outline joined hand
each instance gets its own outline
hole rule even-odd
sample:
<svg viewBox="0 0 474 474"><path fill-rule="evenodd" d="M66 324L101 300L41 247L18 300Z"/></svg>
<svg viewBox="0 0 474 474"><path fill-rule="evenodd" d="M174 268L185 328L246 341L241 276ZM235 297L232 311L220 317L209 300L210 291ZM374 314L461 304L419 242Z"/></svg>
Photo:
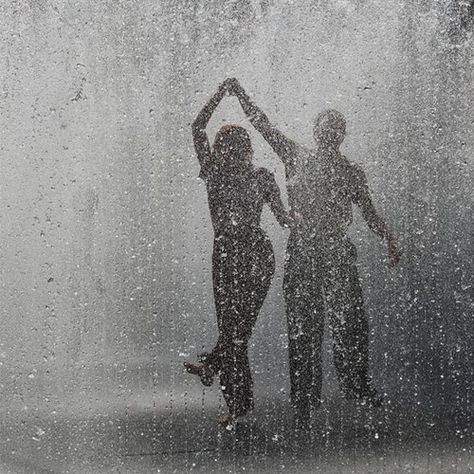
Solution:
<svg viewBox="0 0 474 474"><path fill-rule="evenodd" d="M390 236L388 240L388 244L389 262L390 266L395 266L399 261L401 257L402 253L402 252L396 239L392 236Z"/></svg>
<svg viewBox="0 0 474 474"><path fill-rule="evenodd" d="M243 90L240 84L236 78L228 78L223 82L222 86L226 91L229 95L236 95Z"/></svg>

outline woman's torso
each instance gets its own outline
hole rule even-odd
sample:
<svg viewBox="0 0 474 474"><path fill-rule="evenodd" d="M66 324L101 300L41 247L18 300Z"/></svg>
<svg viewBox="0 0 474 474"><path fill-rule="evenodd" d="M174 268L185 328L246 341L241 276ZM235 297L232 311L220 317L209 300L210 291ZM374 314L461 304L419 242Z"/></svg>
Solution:
<svg viewBox="0 0 474 474"><path fill-rule="evenodd" d="M207 171L205 178L208 194L208 199L211 218L216 236L243 236L256 232L260 230L260 221L263 204L268 200L268 181L271 174L268 170L251 166L239 173L225 173L215 166Z"/></svg>

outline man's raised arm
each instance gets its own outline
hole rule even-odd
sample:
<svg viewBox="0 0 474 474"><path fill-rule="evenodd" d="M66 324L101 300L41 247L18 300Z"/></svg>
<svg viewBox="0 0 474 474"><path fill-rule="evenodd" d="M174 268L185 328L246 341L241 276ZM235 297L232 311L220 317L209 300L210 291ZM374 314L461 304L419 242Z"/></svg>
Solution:
<svg viewBox="0 0 474 474"><path fill-rule="evenodd" d="M286 166L294 166L296 155L297 145L294 141L289 139L271 124L265 113L252 101L236 79L230 79L228 85L229 92L238 98L244 112L247 116L252 124L256 129L273 149L281 159Z"/></svg>

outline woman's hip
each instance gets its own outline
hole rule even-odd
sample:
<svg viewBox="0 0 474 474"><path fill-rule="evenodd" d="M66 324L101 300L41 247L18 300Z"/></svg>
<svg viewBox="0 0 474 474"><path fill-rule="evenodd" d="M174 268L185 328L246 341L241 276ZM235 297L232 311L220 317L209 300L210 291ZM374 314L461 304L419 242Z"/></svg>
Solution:
<svg viewBox="0 0 474 474"><path fill-rule="evenodd" d="M275 263L273 249L270 239L263 230L259 229L245 234L225 235L216 236L214 241L213 258L213 265L220 267L233 267L238 273L249 272L254 272L260 270L269 270L274 269Z"/></svg>

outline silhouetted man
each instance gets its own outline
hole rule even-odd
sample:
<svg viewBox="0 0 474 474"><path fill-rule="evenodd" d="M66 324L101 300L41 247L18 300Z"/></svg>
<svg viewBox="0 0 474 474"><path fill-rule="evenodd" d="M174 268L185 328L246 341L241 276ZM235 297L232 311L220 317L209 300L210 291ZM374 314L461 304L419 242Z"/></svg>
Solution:
<svg viewBox="0 0 474 474"><path fill-rule="evenodd" d="M387 239L390 263L396 265L400 256L396 240L374 207L363 170L340 153L339 149L345 137L346 125L343 115L335 110L328 110L318 115L314 128L314 136L317 146L314 150L306 149L286 137L270 123L267 117L249 98L235 79L232 88L251 122L282 160L285 166L289 204L292 211L301 217L299 224L292 228L288 242L284 281L284 294L287 310L291 388L291 398L297 421L308 427L312 410L319 406L322 382L322 369L321 350L324 328L324 312L328 315L333 339L334 361L342 391L347 398L362 399L371 404L378 405L380 400L370 378L368 368L368 350L369 336L368 321L363 306L363 298L356 265L356 249L346 235L352 220L352 204L358 205L369 228L382 238Z"/></svg>

